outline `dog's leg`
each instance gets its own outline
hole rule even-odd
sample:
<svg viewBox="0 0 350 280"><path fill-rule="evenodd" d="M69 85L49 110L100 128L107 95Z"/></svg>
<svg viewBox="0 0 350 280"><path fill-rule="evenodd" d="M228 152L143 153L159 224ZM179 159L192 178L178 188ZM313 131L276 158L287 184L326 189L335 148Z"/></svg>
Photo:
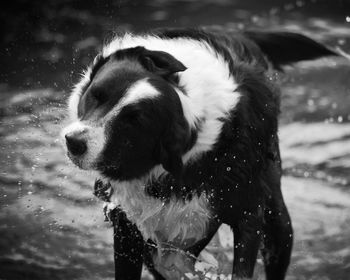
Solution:
<svg viewBox="0 0 350 280"><path fill-rule="evenodd" d="M206 236L201 240L200 239L197 243L190 247L186 249L186 252L196 257L198 257L202 250L206 247L218 230L222 223L218 221L210 221L207 232Z"/></svg>
<svg viewBox="0 0 350 280"><path fill-rule="evenodd" d="M262 231L262 214L258 213L246 213L239 223L235 226L231 226L233 230L234 236L234 250L233 275L233 279L247 279L252 277L254 272L254 267L256 262L258 250L261 243Z"/></svg>
<svg viewBox="0 0 350 280"><path fill-rule="evenodd" d="M280 195L278 200L271 204L265 215L264 235L264 248L261 250L264 260L266 275L266 280L283 280L285 276L290 260L293 242L293 233L290 216L289 215L283 200L282 195Z"/></svg>
<svg viewBox="0 0 350 280"><path fill-rule="evenodd" d="M157 251L156 244L149 240L149 241L145 243L144 254L144 262L147 268L152 275L155 280L165 280L165 278L156 270L153 259L153 255L157 253Z"/></svg>
<svg viewBox="0 0 350 280"><path fill-rule="evenodd" d="M142 267L143 261L143 255L144 243L143 238L140 232L136 226L128 220L124 212L117 208L112 211L112 218L114 229L114 248L115 270L115 280L136 280L141 278Z"/></svg>
<svg viewBox="0 0 350 280"><path fill-rule="evenodd" d="M194 266L197 259L200 253L207 245L211 240L217 231L222 222L212 220L209 224L207 232L205 237L193 245L188 248L184 250L180 256L183 261L183 265L191 270L192 274L194 271ZM146 243L145 249L144 260L147 267L153 276L155 280L163 280L169 278L164 278L161 274L157 269L154 264L153 256L158 252L154 244L150 241Z"/></svg>

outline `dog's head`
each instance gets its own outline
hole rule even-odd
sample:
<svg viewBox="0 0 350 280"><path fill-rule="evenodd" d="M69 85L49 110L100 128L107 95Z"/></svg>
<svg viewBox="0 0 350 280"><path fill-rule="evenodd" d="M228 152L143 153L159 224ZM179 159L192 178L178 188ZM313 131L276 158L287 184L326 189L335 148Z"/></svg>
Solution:
<svg viewBox="0 0 350 280"><path fill-rule="evenodd" d="M205 138L194 153L209 150L219 134L222 124L222 120L237 102L239 94L232 94L237 88L234 81L230 79L229 67L216 56L202 61L189 55L193 61L188 65L190 69L180 77L188 76L185 83L194 82L186 90L192 90L200 85L202 91L214 93L219 89L227 94L227 98L219 98L218 105L216 97L201 100L200 102L215 103L213 110L202 110L202 115L196 115L183 106L187 102L184 94L177 94L181 89L177 85L178 72L186 71L186 67L173 56L166 52L150 50L140 46L131 48L120 49L105 56L98 55L90 68L71 96L69 109L75 121L64 130L68 155L73 162L82 169L96 170L109 178L119 180L129 180L139 178L159 164L176 178L180 177L183 163L181 158L196 145L200 137ZM263 55L278 69L285 65L303 60L337 54L322 45L302 35L285 32L245 32L237 37L231 47L238 46L231 51L237 51L241 60L251 64L254 60L261 61ZM204 35L199 31L179 31L162 31L165 38L176 38L177 34L194 37L196 41L204 41L207 50L207 36L217 36L210 33ZM243 73L239 73L241 90L260 91L253 79L242 81ZM207 88L206 79L218 81L221 87ZM228 54L227 49L222 47L221 52ZM201 123L205 117L207 126ZM221 47L214 43L213 49ZM202 77L198 77L194 73L201 73ZM203 133L199 136L198 126ZM211 117L203 116L209 112Z"/></svg>
<svg viewBox="0 0 350 280"><path fill-rule="evenodd" d="M72 94L69 105L76 121L64 129L68 156L76 165L83 169L97 170L109 178L121 180L128 180L140 177L160 163L166 170L175 175L182 171L182 156L185 151L190 135L190 128L184 117L180 100L172 81L177 72L185 71L186 67L171 55L160 51L151 51L142 47L136 47L118 51L106 58L101 55L97 56L87 76Z"/></svg>

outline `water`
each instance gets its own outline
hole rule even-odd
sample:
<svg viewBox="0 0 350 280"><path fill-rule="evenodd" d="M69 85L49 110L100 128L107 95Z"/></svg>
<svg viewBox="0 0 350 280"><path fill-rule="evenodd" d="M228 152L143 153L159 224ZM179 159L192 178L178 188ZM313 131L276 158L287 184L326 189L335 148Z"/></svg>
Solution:
<svg viewBox="0 0 350 280"><path fill-rule="evenodd" d="M20 2L23 10L9 10L1 15L6 21L7 32L2 40L6 52L2 59L0 107L1 124L0 129L0 279L112 279L114 275L111 227L103 221L102 204L92 196L93 177L82 173L68 162L61 147L59 132L64 123L66 97L82 66L87 64L100 47L103 40L116 26L121 30L144 30L155 27L170 26L222 25L228 28L272 28L302 32L333 47L339 46L345 51L350 52L349 5L342 1L260 1L256 0L216 1L115 1L111 2L83 1L59 3L53 0L43 4L34 4L29 1ZM349 107L350 103L350 63L343 59L329 59L305 64L272 77L274 81L281 83L283 88L280 136L284 170L283 188L294 223L296 243L288 279L347 279L350 274L350 252L347 248L350 241L350 196L349 191L350 143ZM209 273L229 275L232 264L232 236L228 227L223 227L202 256L203 261L214 258L218 265ZM256 275L262 274L262 265L258 263ZM150 277L145 271L144 278Z"/></svg>

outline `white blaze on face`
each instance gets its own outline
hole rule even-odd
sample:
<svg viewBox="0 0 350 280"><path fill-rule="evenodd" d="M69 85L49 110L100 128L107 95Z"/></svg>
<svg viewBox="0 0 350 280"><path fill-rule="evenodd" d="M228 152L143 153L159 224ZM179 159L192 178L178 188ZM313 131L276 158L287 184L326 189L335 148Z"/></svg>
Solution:
<svg viewBox="0 0 350 280"><path fill-rule="evenodd" d="M131 104L135 104L144 99L153 99L160 95L160 93L154 86L149 83L147 78L136 81L128 90L127 90L125 94L120 100L113 110L109 113L107 115L104 119L111 119L111 118L116 116L121 110L124 107Z"/></svg>
<svg viewBox="0 0 350 280"><path fill-rule="evenodd" d="M156 97L159 96L160 92L155 89L148 81L147 79L143 79L138 81L133 85L128 90L125 96L122 100L121 105L124 106L128 104L135 103L140 100L146 98L151 99Z"/></svg>

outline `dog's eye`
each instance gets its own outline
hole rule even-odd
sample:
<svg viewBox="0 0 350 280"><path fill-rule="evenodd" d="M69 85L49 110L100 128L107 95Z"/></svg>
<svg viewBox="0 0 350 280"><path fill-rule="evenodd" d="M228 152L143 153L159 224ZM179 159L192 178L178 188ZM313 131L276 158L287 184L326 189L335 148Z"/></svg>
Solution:
<svg viewBox="0 0 350 280"><path fill-rule="evenodd" d="M104 92L98 91L96 91L92 93L92 97L99 103L97 104L102 104L106 102L107 101L107 97L106 94L102 93Z"/></svg>
<svg viewBox="0 0 350 280"><path fill-rule="evenodd" d="M124 121L131 124L135 124L139 123L141 118L141 114L140 110L138 110L134 108L126 108L121 115Z"/></svg>
<svg viewBox="0 0 350 280"><path fill-rule="evenodd" d="M104 94L102 92L98 91L97 91L93 93L93 98L100 103L103 103L105 100L106 99Z"/></svg>
<svg viewBox="0 0 350 280"><path fill-rule="evenodd" d="M132 123L137 123L139 122L140 116L138 112L129 112L129 113L124 115L124 119L129 122Z"/></svg>
<svg viewBox="0 0 350 280"><path fill-rule="evenodd" d="M92 94L93 98L100 104L104 103L105 101L106 103L107 98L106 94L105 94L101 91L94 91Z"/></svg>

